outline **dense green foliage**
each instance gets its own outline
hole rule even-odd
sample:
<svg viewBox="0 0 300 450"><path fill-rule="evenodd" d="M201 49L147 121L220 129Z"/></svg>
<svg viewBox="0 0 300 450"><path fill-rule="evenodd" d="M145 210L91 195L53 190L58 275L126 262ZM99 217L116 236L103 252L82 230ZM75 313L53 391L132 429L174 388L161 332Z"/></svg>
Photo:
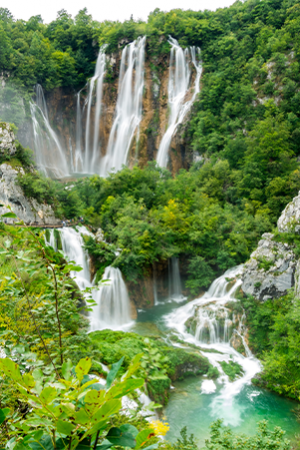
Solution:
<svg viewBox="0 0 300 450"><path fill-rule="evenodd" d="M246 310L247 318L247 323L249 327L249 341L251 346L263 363L263 372L256 377L255 382L263 387L267 387L279 393L299 400L300 391L299 353L300 339L299 341L300 332L300 300L291 292L286 296L276 300L268 300L263 303L258 302L251 298L246 299L243 303Z"/></svg>
<svg viewBox="0 0 300 450"><path fill-rule="evenodd" d="M148 392L151 398L155 401L162 404L166 404L169 394L169 388L172 381L180 380L188 376L194 375L212 374L213 378L219 375L211 370L211 366L206 358L202 356L197 351L187 351L183 349L169 346L159 339L145 338L134 333L130 333L118 332L109 330L91 332L89 336L92 341L98 348L101 354L101 360L107 364L113 364L123 357L124 359L123 365L125 371L133 357L140 353L144 353L141 365L141 371L140 375L146 380Z"/></svg>
<svg viewBox="0 0 300 450"><path fill-rule="evenodd" d="M258 424L258 430L255 435L250 437L243 435L235 435L230 428L222 426L222 421L218 420L211 425L211 435L210 439L206 441L205 449L214 450L233 450L237 449L246 450L260 449L279 450L288 450L291 448L288 440L284 438L284 431L279 427L275 427L274 431L270 431L267 426L267 421L265 420Z"/></svg>
<svg viewBox="0 0 300 450"><path fill-rule="evenodd" d="M238 377L243 375L243 370L241 366L237 363L233 361L225 362L227 361L221 361L220 364L224 372L229 378L230 381L233 381Z"/></svg>

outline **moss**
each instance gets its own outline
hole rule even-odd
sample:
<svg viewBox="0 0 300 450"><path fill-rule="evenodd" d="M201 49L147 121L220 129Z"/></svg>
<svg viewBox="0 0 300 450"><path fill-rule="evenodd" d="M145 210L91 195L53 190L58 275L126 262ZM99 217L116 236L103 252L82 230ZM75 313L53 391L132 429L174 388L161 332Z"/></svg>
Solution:
<svg viewBox="0 0 300 450"><path fill-rule="evenodd" d="M150 397L155 401L163 404L167 404L169 388L172 382L183 379L189 376L197 376L207 374L211 377L216 377L215 371L212 367L207 358L189 349L176 348L168 345L159 338L145 338L134 333L126 333L121 331L103 330L90 333L89 336L91 340L101 353L101 361L106 364L111 365L124 357L123 367L121 373L124 373L134 356L144 352L148 367L144 367L139 375L147 379L147 384Z"/></svg>
<svg viewBox="0 0 300 450"><path fill-rule="evenodd" d="M242 367L237 363L233 361L225 362L227 361L221 361L220 364L224 372L229 378L230 381L234 381L236 378L240 376L244 373Z"/></svg>

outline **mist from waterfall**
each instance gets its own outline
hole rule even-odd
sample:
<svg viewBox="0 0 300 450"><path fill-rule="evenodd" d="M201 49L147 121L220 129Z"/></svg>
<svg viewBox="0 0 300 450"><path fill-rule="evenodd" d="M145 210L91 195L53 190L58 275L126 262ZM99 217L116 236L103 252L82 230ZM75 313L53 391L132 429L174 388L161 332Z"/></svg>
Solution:
<svg viewBox="0 0 300 450"><path fill-rule="evenodd" d="M65 153L60 143L58 136L50 125L47 106L42 87L38 83L35 88L36 96L36 102L30 102L30 108L33 126L34 140L34 147L36 158L36 162L39 169L46 175L52 175L58 178L67 176L69 173L68 165Z"/></svg>
<svg viewBox="0 0 300 450"><path fill-rule="evenodd" d="M106 154L101 161L100 176L106 176L111 172L120 170L122 166L127 164L129 152L134 136L136 137L136 143L138 143L139 135L139 127L142 117L142 102L144 83L144 73L145 47L146 37L141 37L124 47L121 58L118 91L118 97L116 106L115 117L110 133Z"/></svg>
<svg viewBox="0 0 300 450"><path fill-rule="evenodd" d="M162 138L158 151L157 158L157 164L162 167L167 167L169 156L168 154L172 138L179 124L182 123L186 115L200 90L200 81L202 70L202 66L200 58L200 49L193 47L187 48L184 50L180 47L176 39L169 37L169 42L171 46L169 72L168 95L169 116L168 127ZM185 101L186 96L190 86L191 73L190 60L196 71L193 95L189 101Z"/></svg>
<svg viewBox="0 0 300 450"><path fill-rule="evenodd" d="M99 288L95 288L95 284L91 279L89 255L84 248L84 241L82 235L87 235L94 236L85 227L81 226L77 230L65 227L58 230L64 255L68 261L74 261L77 265L82 267L82 272L72 271L70 275L75 281L81 291L93 287L92 292L92 296L97 305L93 307L93 311L89 312L90 330L93 331L105 328L119 329L123 326L130 323L131 313L130 301L125 283L121 272L118 268L106 267L103 277L105 284L101 284ZM57 251L57 244L55 236L55 230L48 230L50 234L48 240L45 234L45 240L47 245L51 245Z"/></svg>

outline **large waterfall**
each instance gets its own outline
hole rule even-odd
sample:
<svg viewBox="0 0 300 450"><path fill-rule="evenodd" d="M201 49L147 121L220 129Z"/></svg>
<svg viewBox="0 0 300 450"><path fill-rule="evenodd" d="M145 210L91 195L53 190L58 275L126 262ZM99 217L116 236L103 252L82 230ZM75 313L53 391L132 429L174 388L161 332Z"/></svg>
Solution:
<svg viewBox="0 0 300 450"><path fill-rule="evenodd" d="M69 174L68 164L66 158L65 153L62 148L57 135L51 126L49 120L47 106L42 87L38 84L36 87L36 102L30 102L31 115L33 124L34 140L34 145L37 165L39 169L47 175L53 175L58 178L64 177Z"/></svg>
<svg viewBox="0 0 300 450"><path fill-rule="evenodd" d="M121 170L122 166L127 164L130 147L135 135L138 144L139 132L139 126L142 116L142 102L144 82L144 71L145 47L146 37L138 39L125 47L122 52L120 67L118 94L114 121L110 133L109 140L105 157L101 160L101 169L100 174L105 177L109 172Z"/></svg>
<svg viewBox="0 0 300 450"><path fill-rule="evenodd" d="M172 138L179 124L182 123L196 96L199 92L200 88L200 79L202 71L202 67L200 59L200 49L193 47L187 48L183 50L175 39L169 36L169 41L171 47L169 73L168 94L169 116L168 127L161 141L157 156L157 162L159 166L166 167L168 162L168 153ZM190 85L191 71L190 64L190 59L196 71L193 95L189 101L185 101Z"/></svg>
<svg viewBox="0 0 300 450"><path fill-rule="evenodd" d="M82 235L92 235L86 228L82 226L77 231L72 228L62 228L57 230L60 234L61 243L64 255L68 261L73 261L78 265L82 267L82 271L78 272L71 272L71 276L76 282L81 291L89 287L93 287L92 294L93 299L97 304L89 314L90 324L91 331L107 328L119 328L130 322L131 311L129 298L126 286L123 280L120 270L109 266L105 270L103 277L104 283L97 289L91 279L91 275L89 265L89 258L88 254L83 248L84 243ZM55 237L54 230L49 230L50 235L48 240L46 238L46 243L57 250L57 245Z"/></svg>

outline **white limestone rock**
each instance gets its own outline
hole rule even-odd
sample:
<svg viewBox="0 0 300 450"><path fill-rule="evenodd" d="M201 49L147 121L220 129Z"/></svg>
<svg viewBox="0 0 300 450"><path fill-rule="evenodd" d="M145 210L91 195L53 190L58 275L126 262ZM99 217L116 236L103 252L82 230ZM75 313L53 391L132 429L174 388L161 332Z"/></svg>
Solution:
<svg viewBox="0 0 300 450"><path fill-rule="evenodd" d="M242 289L245 294L251 295L262 301L272 298L278 298L286 293L294 284L294 275L296 267L296 262L294 253L287 244L279 243L273 241L273 234L269 233L264 233L261 240L259 241L257 249L252 253L249 261L245 264L242 279L243 280Z"/></svg>
<svg viewBox="0 0 300 450"><path fill-rule="evenodd" d="M13 156L16 152L15 140L15 136L9 124L4 122L0 124L0 155L8 154L9 156Z"/></svg>
<svg viewBox="0 0 300 450"><path fill-rule="evenodd" d="M300 230L300 190L298 196L293 199L286 207L283 211L277 223L278 231L281 232L286 232L293 231L299 234Z"/></svg>
<svg viewBox="0 0 300 450"><path fill-rule="evenodd" d="M60 220L55 217L53 209L50 205L42 204L38 203L35 199L30 199L26 198L22 189L16 182L17 180L18 173L24 173L23 168L14 168L8 163L3 163L0 167L0 204L5 205L0 208L0 215L10 211L9 206L16 215L27 224L35 224L40 226L47 225L56 225L60 224ZM8 223L12 223L16 221L15 219L8 218L4 220Z"/></svg>

